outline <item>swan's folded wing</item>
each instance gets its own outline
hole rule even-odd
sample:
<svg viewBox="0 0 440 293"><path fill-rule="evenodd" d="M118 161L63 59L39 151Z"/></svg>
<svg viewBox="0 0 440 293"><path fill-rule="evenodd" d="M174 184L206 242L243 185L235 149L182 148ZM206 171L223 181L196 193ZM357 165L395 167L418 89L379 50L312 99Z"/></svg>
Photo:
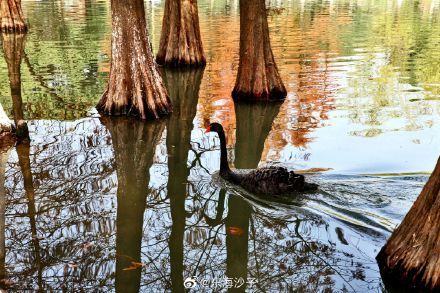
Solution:
<svg viewBox="0 0 440 293"><path fill-rule="evenodd" d="M258 169L253 170L246 174L242 176L241 185L246 189L252 192L259 194L276 194L281 192L287 188L289 180L289 174L287 170L283 168L277 167L271 167Z"/></svg>

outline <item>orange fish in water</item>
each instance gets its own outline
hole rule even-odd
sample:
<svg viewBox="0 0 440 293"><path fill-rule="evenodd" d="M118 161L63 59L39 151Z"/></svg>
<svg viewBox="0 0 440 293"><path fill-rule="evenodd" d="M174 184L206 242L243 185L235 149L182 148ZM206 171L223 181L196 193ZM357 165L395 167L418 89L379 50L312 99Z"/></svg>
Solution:
<svg viewBox="0 0 440 293"><path fill-rule="evenodd" d="M227 227L227 233L231 235L237 236L241 236L244 232L240 227L234 227L230 226L232 227Z"/></svg>

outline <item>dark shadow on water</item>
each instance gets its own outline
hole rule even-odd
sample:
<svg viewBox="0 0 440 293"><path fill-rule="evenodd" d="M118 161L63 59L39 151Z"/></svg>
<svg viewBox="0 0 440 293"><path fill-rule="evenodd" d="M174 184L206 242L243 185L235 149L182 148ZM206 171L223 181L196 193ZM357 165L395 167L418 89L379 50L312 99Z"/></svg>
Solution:
<svg viewBox="0 0 440 293"><path fill-rule="evenodd" d="M144 122L129 118L116 118L102 117L101 120L110 133L113 145L118 181L117 199L116 240L116 269L115 286L117 292L139 292L142 268L141 264L141 247L143 231L143 223L146 199L150 192L148 187L150 179L149 170L153 163L153 158L155 150L165 128L165 121Z"/></svg>
<svg viewBox="0 0 440 293"><path fill-rule="evenodd" d="M261 158L265 142L270 131L274 120L278 113L282 103L260 103L256 104L235 102L236 122L235 167L239 169L252 169L257 168ZM248 267L249 226L252 215L252 208L250 204L242 198L234 195L230 195L228 201L228 215L225 221L227 258L226 263L226 275L234 280L244 280L243 284L237 288L229 288L227 292L245 292L247 287Z"/></svg>
<svg viewBox="0 0 440 293"><path fill-rule="evenodd" d="M184 292L183 278L184 266L184 237L186 217L185 202L187 191L187 182L190 170L187 164L189 149L190 151L191 132L193 128L193 121L196 114L199 95L200 84L203 76L203 69L178 70L171 70L165 69L163 73L164 80L173 104L173 112L168 120L166 144L167 146L169 175L167 189L170 204L172 223L171 233L169 241L171 281L173 292Z"/></svg>
<svg viewBox="0 0 440 293"><path fill-rule="evenodd" d="M261 157L264 148L264 144L270 132L273 123L279 112L282 102L258 103L243 103L235 102L234 104L236 117L236 133L235 156L235 167L241 169L252 169L257 167Z"/></svg>

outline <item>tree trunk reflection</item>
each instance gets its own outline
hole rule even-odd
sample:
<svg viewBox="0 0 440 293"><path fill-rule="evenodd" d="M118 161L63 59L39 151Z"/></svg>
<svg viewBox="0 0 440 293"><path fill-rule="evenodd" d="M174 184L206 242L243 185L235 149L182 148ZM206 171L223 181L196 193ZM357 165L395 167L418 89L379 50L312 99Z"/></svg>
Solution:
<svg viewBox="0 0 440 293"><path fill-rule="evenodd" d="M5 60L7 64L9 81L14 113L14 119L16 127L16 134L19 141L29 137L28 128L24 119L22 98L21 93L21 73L20 71L22 58L24 54L25 38L25 34L10 34L2 33L2 41Z"/></svg>
<svg viewBox="0 0 440 293"><path fill-rule="evenodd" d="M148 187L150 179L149 170L153 163L153 159L156 147L162 135L165 125L163 121L145 123L129 118L116 118L102 117L102 122L110 132L112 140L118 179L117 204L116 237L116 269L115 286L117 292L139 292L142 268L141 264L141 249L144 215L146 198L150 192Z"/></svg>
<svg viewBox="0 0 440 293"><path fill-rule="evenodd" d="M185 200L187 192L187 180L190 170L187 164L188 154L190 148L191 134L193 127L193 120L196 114L199 93L199 89L203 74L203 69L195 69L191 70L180 71L164 70L164 79L172 100L174 106L174 110L168 122L167 133L167 144L169 176L167 188L170 201L172 224L171 233L169 241L171 276L172 287L174 292L184 292L183 280L184 260L184 237L186 217L185 204Z"/></svg>

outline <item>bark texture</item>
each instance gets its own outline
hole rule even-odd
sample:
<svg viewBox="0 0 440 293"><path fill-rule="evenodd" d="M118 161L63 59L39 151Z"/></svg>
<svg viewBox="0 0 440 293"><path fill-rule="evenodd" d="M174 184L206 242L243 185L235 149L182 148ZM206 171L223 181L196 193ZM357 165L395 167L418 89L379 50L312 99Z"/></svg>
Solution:
<svg viewBox="0 0 440 293"><path fill-rule="evenodd" d="M235 86L232 93L232 97L236 100L281 100L285 98L287 94L285 87L282 81L275 62L270 44L269 31L266 12L265 0L240 0L240 56L239 67Z"/></svg>
<svg viewBox="0 0 440 293"><path fill-rule="evenodd" d="M197 0L166 0L165 5L159 51L156 60L159 64L170 67L191 66L204 66L207 62L204 54L200 31L197 4Z"/></svg>
<svg viewBox="0 0 440 293"><path fill-rule="evenodd" d="M25 34L8 34L2 33L2 42L5 60L7 64L9 81L14 114L14 120L16 128L16 136L19 142L25 140L29 139L29 133L27 124L24 118L21 90L21 70L20 72L22 58L24 54L25 38Z"/></svg>
<svg viewBox="0 0 440 293"><path fill-rule="evenodd" d="M21 6L21 0L0 0L0 31L5 32L23 32L27 31L27 26L25 22Z"/></svg>
<svg viewBox="0 0 440 293"><path fill-rule="evenodd" d="M156 118L169 113L172 109L170 100L154 59L149 41L146 25L145 13L143 0L111 0L112 20L112 53L110 74L107 88L97 106L99 111L109 115L132 115L140 117L141 119Z"/></svg>
<svg viewBox="0 0 440 293"><path fill-rule="evenodd" d="M164 80L173 100L174 110L168 121L166 142L167 146L169 178L167 186L167 193L170 200L170 205L172 221L171 233L169 240L170 261L171 273L171 280L173 291L178 292L185 292L184 283L184 236L187 213L185 209L185 201L187 193L188 179L190 168L187 164L189 149L190 151L191 132L193 128L193 121L197 111L197 105L199 94L199 89L204 70L196 69L182 71L168 70L164 70Z"/></svg>
<svg viewBox="0 0 440 293"><path fill-rule="evenodd" d="M428 181L419 196L402 222L399 226L393 233L388 241L378 254L377 259L385 283L392 288L400 288L411 289L415 291L427 292L429 291L436 292L440 291L440 190L440 157L436 166Z"/></svg>
<svg viewBox="0 0 440 293"><path fill-rule="evenodd" d="M118 180L117 200L116 239L116 267L115 286L117 292L139 292L142 268L141 261L141 249L143 230L143 216L145 211L146 197L150 194L149 185L150 175L149 170L153 163L153 159L156 147L160 139L165 126L165 121L144 122L125 117L113 118L104 116L101 120L111 134Z"/></svg>

